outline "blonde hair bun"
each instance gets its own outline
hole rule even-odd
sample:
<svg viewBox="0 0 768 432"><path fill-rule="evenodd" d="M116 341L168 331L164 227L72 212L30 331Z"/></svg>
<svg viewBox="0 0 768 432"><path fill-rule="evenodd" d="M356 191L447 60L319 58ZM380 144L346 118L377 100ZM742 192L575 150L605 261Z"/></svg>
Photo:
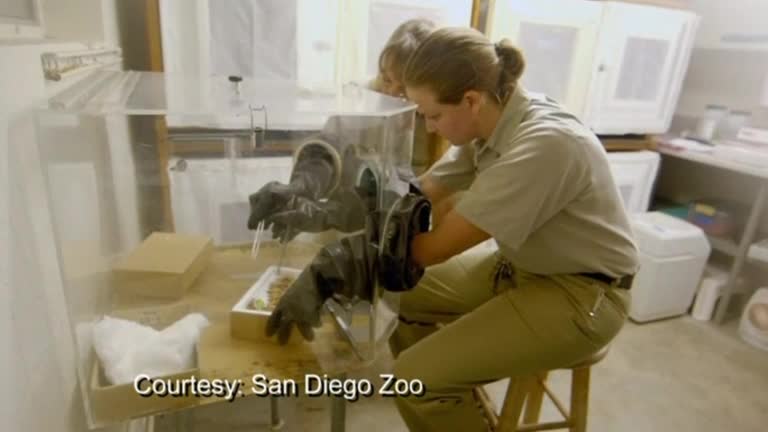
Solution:
<svg viewBox="0 0 768 432"><path fill-rule="evenodd" d="M504 38L497 42L494 47L497 55L505 67L503 69L507 75L510 82L517 82L522 75L525 68L525 62L523 52L508 39Z"/></svg>

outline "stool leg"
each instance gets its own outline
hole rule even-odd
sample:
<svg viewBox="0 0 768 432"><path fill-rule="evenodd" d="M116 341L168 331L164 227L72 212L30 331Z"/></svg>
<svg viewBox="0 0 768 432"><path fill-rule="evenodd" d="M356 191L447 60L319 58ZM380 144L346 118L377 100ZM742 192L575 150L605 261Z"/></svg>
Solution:
<svg viewBox="0 0 768 432"><path fill-rule="evenodd" d="M544 395L544 389L543 387L546 382L548 372L544 372L537 375L536 379L532 384L526 400L525 409L523 420L523 424L533 424L538 422L540 417L540 413Z"/></svg>
<svg viewBox="0 0 768 432"><path fill-rule="evenodd" d="M528 392L536 378L535 376L511 378L509 384L500 416L498 426L495 432L517 432L519 421L525 399Z"/></svg>
<svg viewBox="0 0 768 432"><path fill-rule="evenodd" d="M570 432L586 432L588 408L590 377L590 367L585 367L572 370L571 400L570 421L571 425Z"/></svg>

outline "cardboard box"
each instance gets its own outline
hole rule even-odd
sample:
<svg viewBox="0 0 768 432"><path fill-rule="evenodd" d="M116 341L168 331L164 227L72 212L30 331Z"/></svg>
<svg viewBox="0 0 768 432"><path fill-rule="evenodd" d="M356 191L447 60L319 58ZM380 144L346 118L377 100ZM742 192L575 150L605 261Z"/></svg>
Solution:
<svg viewBox="0 0 768 432"><path fill-rule="evenodd" d="M104 374L103 369L97 359L92 369L89 384L91 393L90 400L92 418L98 424L107 424L148 415L197 405L201 400L193 394L182 397L143 397L135 391L132 383L113 385L109 384ZM196 367L177 373L154 378L165 380L179 380L199 377L199 369Z"/></svg>
<svg viewBox="0 0 768 432"><path fill-rule="evenodd" d="M127 256L117 262L113 267L113 273L117 289L124 293L138 294L151 297L172 298L178 298L184 295L209 262L213 249L211 237L155 232L145 239L139 247Z"/></svg>
<svg viewBox="0 0 768 432"><path fill-rule="evenodd" d="M193 395L182 397L143 397L136 392L133 387L133 382L124 384L113 385L108 382L98 356L94 355L95 360L91 369L89 380L90 403L91 417L95 424L105 425L129 419L192 406L199 404L201 400ZM113 312L108 315L118 318L131 320L161 330L191 312L189 305L183 303L173 304L174 305ZM197 350L195 350L195 367L180 372L153 378L165 380L179 380L199 377Z"/></svg>
<svg viewBox="0 0 768 432"><path fill-rule="evenodd" d="M272 310L263 310L255 309L252 305L254 300L260 300L265 305L269 305L269 288L273 282L282 276L288 276L295 279L301 271L297 269L282 267L279 272L277 266L269 266L252 286L238 301L230 312L230 335L235 338L257 341L268 341L273 339L267 339L265 333L266 324ZM302 339L297 330L294 330L288 343L300 343Z"/></svg>

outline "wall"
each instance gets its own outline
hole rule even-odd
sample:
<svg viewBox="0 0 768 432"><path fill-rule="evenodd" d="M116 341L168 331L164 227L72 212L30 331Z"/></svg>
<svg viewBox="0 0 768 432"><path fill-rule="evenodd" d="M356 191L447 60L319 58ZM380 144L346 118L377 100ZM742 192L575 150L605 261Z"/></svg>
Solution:
<svg viewBox="0 0 768 432"><path fill-rule="evenodd" d="M708 48L742 50L768 50L768 26L766 26L766 17L768 17L768 3L764 0L687 0L687 7L701 15L703 25L697 35L695 44L699 48Z"/></svg>
<svg viewBox="0 0 768 432"><path fill-rule="evenodd" d="M768 3L764 0L688 0L688 7L701 17L689 68L683 85L677 113L684 116L696 116L703 112L705 105L713 103L726 105L733 109L750 110L757 109L762 80L768 78L768 27L765 22L768 15Z"/></svg>
<svg viewBox="0 0 768 432"><path fill-rule="evenodd" d="M703 113L706 104L721 104L736 110L746 110L756 112L759 106L760 91L764 79L768 79L768 51L729 50L705 48L698 48L693 51L676 112L683 116L697 116Z"/></svg>

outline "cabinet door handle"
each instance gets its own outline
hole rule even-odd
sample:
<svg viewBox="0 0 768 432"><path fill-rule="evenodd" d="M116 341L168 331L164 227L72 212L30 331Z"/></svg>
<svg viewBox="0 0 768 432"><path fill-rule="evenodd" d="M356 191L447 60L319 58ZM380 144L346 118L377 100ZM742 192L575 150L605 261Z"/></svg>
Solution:
<svg viewBox="0 0 768 432"><path fill-rule="evenodd" d="M607 66L605 64L601 63L598 67L597 70L599 72L603 72L607 70Z"/></svg>

